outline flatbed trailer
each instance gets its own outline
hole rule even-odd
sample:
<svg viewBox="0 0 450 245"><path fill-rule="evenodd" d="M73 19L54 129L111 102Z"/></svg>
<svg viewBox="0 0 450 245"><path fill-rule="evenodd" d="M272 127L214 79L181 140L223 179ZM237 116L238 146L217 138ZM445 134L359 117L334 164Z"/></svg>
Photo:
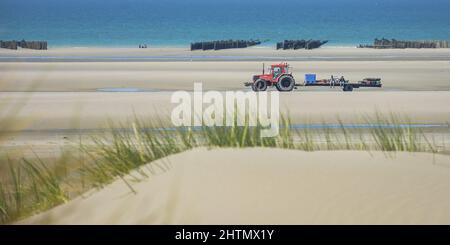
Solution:
<svg viewBox="0 0 450 245"><path fill-rule="evenodd" d="M341 87L343 91L348 92L350 92L354 90L352 89L363 88L381 88L382 86L381 79L378 78L374 79L367 80L367 78L362 81L356 82L350 82L347 80L344 82L332 82L330 78L330 80L323 80L315 82L309 82L299 83L295 83L295 87L293 88L297 89L300 87L331 87L329 88ZM249 82L244 83L244 85L248 87L248 86L252 86L253 83Z"/></svg>
<svg viewBox="0 0 450 245"><path fill-rule="evenodd" d="M296 82L296 89L298 86L313 87L328 87L332 88L337 87L341 87L343 91L353 91L354 88L363 88L361 87L370 88L381 88L382 86L381 79L379 78L365 78L364 80L357 82L350 82L342 77L341 78L336 80L332 77L331 79L315 81L311 81L305 80L304 84L297 84Z"/></svg>

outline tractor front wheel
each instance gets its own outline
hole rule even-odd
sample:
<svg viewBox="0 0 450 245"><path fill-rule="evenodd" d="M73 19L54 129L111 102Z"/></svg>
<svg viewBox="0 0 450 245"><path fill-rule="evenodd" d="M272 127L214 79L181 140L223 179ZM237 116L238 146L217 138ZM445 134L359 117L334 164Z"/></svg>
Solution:
<svg viewBox="0 0 450 245"><path fill-rule="evenodd" d="M277 91L286 92L291 91L293 90L295 86L295 82L293 78L290 76L283 76L279 78L277 83L276 84L276 88L279 90Z"/></svg>
<svg viewBox="0 0 450 245"><path fill-rule="evenodd" d="M267 87L267 82L261 79L258 79L258 80L254 82L252 86L252 90L256 92L261 91L266 91Z"/></svg>

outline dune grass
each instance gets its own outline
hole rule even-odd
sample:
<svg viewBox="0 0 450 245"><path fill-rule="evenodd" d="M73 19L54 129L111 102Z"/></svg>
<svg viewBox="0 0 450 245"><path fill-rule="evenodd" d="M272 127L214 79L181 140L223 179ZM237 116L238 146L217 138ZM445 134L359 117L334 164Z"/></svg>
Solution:
<svg viewBox="0 0 450 245"><path fill-rule="evenodd" d="M159 125L169 125L164 121L150 122L136 119L129 124L121 125L112 125L105 135L92 137L93 144L79 144L79 156L71 158L71 161L78 161L78 166L69 173L66 167L68 159L59 159L58 164L50 164L37 157L31 160L27 159L13 160L4 157L0 159L0 164L6 164L10 167L7 176L0 181L0 223L8 223L66 202L72 197L70 190L77 189L81 192L94 188L100 188L113 181L120 178L134 191L131 183L125 181L124 176L135 170L135 178L137 182L155 171L168 171L169 165L155 164L156 160L197 147L219 148L228 147L238 148L253 147L266 147L292 149L307 151L330 150L347 150L380 151L394 154L399 151L418 152L439 152L432 139L427 139L423 132L407 124L407 120L393 115L387 116L377 115L365 118L365 123L374 125L367 130L347 129L339 119L340 127L332 129L325 127L318 129L293 129L289 117L281 116L279 136L271 138L260 138L261 127L239 126L227 127L213 126L166 128L160 128ZM141 171L140 167L144 166L150 171Z"/></svg>

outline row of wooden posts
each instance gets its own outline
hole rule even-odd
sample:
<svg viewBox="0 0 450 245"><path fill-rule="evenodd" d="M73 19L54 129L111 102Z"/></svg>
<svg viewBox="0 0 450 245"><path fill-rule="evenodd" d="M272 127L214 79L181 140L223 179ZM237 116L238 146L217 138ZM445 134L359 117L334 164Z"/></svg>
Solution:
<svg viewBox="0 0 450 245"><path fill-rule="evenodd" d="M190 44L191 51L196 50L216 50L238 48L245 48L261 44L262 42L258 40L216 40L218 41L195 42ZM329 41L315 40L285 40L276 44L276 49L313 49L318 48L327 43Z"/></svg>
<svg viewBox="0 0 450 245"><path fill-rule="evenodd" d="M450 48L450 43L449 41L441 40L436 40L414 41L410 41L391 39L387 39L384 38L380 39L375 39L373 45L359 45L360 48L364 48L387 49L394 49L415 48Z"/></svg>
<svg viewBox="0 0 450 245"><path fill-rule="evenodd" d="M12 49L15 50L19 47L23 48L39 50L47 50L47 41L24 41L26 40L18 41L13 40L11 41L6 41L0 40L0 48Z"/></svg>
<svg viewBox="0 0 450 245"><path fill-rule="evenodd" d="M442 40L430 41L407 41L392 39L387 39L383 38L381 39L375 39L373 45L359 45L360 48L366 48L387 49L392 48L396 49L409 48L450 48L450 42ZM245 48L261 44L261 41L257 40L217 40L219 41L196 42L190 45L191 50L216 50L238 48ZM295 49L313 49L318 48L327 43L329 41L313 40L285 40L281 42L276 43L276 49ZM26 40L18 41L13 40L11 41L4 41L0 40L0 48L15 49L19 47L24 48L40 50L47 50L47 41L24 41Z"/></svg>
<svg viewBox="0 0 450 245"><path fill-rule="evenodd" d="M261 44L261 41L257 40L218 40L216 41L208 41L191 43L190 47L191 51L196 50L219 50L224 49L241 48L245 48Z"/></svg>
<svg viewBox="0 0 450 245"><path fill-rule="evenodd" d="M325 41L319 40L307 40L301 39L303 40L285 40L282 42L278 42L276 46L276 49L284 49L282 50L291 49L295 49L293 50L302 49L315 49L320 47L328 42L326 39Z"/></svg>

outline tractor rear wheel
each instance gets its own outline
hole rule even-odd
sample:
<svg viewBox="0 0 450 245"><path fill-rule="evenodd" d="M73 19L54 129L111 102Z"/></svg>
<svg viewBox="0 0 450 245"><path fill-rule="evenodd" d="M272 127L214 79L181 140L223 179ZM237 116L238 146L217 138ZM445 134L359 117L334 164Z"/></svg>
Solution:
<svg viewBox="0 0 450 245"><path fill-rule="evenodd" d="M255 81L252 86L253 91L257 92L260 91L266 91L267 87L267 82L265 80L259 79Z"/></svg>
<svg viewBox="0 0 450 245"><path fill-rule="evenodd" d="M279 78L277 84L276 82L276 86L278 90L278 91L285 92L291 91L293 90L295 86L295 82L293 78L290 76L286 76L286 75Z"/></svg>
<svg viewBox="0 0 450 245"><path fill-rule="evenodd" d="M349 84L346 84L345 86L344 84L343 91L348 92L354 91L353 90L353 86Z"/></svg>

